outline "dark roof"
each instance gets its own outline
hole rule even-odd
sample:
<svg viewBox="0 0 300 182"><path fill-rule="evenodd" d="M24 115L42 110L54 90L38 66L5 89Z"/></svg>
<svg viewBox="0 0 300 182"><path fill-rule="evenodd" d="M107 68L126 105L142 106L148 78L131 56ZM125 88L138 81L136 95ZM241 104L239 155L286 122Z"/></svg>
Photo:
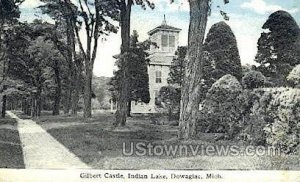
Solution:
<svg viewBox="0 0 300 182"><path fill-rule="evenodd" d="M155 33L160 30L167 30L177 32L179 32L183 29L181 29L167 25L168 24L163 24L149 31L148 34L151 35Z"/></svg>

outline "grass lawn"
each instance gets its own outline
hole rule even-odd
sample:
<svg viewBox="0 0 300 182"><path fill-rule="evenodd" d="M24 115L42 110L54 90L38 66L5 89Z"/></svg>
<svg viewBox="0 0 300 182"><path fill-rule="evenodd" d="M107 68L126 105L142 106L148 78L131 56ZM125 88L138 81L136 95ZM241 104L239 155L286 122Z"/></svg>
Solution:
<svg viewBox="0 0 300 182"><path fill-rule="evenodd" d="M97 113L90 119L85 120L81 117L57 116L49 116L45 115L35 120L54 137L76 155L83 161L92 167L98 169L238 169L242 170L261 169L293 170L300 169L299 160L299 156L224 156L214 155L210 156L206 155L188 156L146 156L140 157L136 155L128 157L124 156L122 152L123 148L123 143L126 142L126 149L129 149L129 142L143 142L155 144L191 144L195 145L200 144L205 146L212 145L232 145L237 144L237 141L214 141L212 134L200 134L197 140L182 142L175 139L177 135L177 127L166 125L151 125L148 117L138 117L128 118L127 126L122 128L113 128L112 123L114 118L112 114ZM238 143L241 147L245 144Z"/></svg>
<svg viewBox="0 0 300 182"><path fill-rule="evenodd" d="M22 151L21 144L18 131L17 130L17 123L15 120L11 119L1 119L0 122L0 168L25 168L24 164Z"/></svg>

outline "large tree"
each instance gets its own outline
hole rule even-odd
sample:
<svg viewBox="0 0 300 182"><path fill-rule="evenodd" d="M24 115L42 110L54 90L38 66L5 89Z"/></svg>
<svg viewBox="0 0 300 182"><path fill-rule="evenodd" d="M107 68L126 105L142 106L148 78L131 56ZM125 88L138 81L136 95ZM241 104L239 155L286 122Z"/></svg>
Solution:
<svg viewBox="0 0 300 182"><path fill-rule="evenodd" d="M19 6L24 0L0 0L0 60L2 64L3 72L1 85L2 85L1 93L5 91L7 87L8 86L4 84L6 80L6 64L7 66L5 55L6 57L6 52L4 43L3 42L2 38L6 38L10 36L7 32L8 29L16 22L20 15ZM6 108L6 102L7 96L4 94L2 94L2 107L1 116L5 118Z"/></svg>
<svg viewBox="0 0 300 182"><path fill-rule="evenodd" d="M117 28L112 22L120 19L119 15L118 2L117 0L79 0L77 4L73 4L70 0L64 0L64 7L65 5L70 13L68 17L75 34L76 40L82 57L84 69L83 68L84 76L84 117L89 118L92 116L91 110L92 88L92 82L93 74L94 62L96 58L98 47L98 41L102 35L102 38L112 32L117 33ZM82 23L84 28L84 33L86 37L85 42L82 36L80 36L80 30L79 28Z"/></svg>
<svg viewBox="0 0 300 182"><path fill-rule="evenodd" d="M141 101L145 103L149 103L150 99L149 88L149 82L147 66L148 66L148 61L150 61L146 58L150 55L146 52L149 46L148 41L142 42L138 42L138 35L137 31L133 31L131 38L130 45L130 50L128 53L128 59L131 60L127 62L128 70L128 91L127 116L130 116L131 108L131 101ZM122 81L122 72L124 67L121 66L122 62L121 63L122 59L119 55L116 64L119 68L119 70L114 72L114 76L111 80L109 84L111 85L110 92L111 90L113 96L115 96L121 92L120 82ZM115 101L118 98L114 98Z"/></svg>
<svg viewBox="0 0 300 182"><path fill-rule="evenodd" d="M53 101L53 114L58 114L59 112L61 85L61 76L60 72L63 58L53 43L44 33L51 25L39 21L35 21L30 24L25 23L18 26L11 32L11 38L7 42L7 46L9 54L7 55L8 61L8 76L15 80L21 80L25 83L27 88L30 88L30 97L27 101L27 105L32 108L30 113L26 113L34 116L39 116L42 108L42 104L43 100L42 95L43 90L46 90L47 96L54 95Z"/></svg>
<svg viewBox="0 0 300 182"><path fill-rule="evenodd" d="M210 6L211 0L189 0L190 10L190 19L188 41L187 65L185 70L185 74L184 83L182 88L181 107L180 111L179 132L178 137L181 139L188 139L194 137L196 133L196 124L197 114L199 109L199 105L201 101L201 83L203 75L203 60L202 62L203 54L203 43L207 24L208 16L210 12ZM221 12L227 20L228 17L225 14ZM228 0L224 0L225 4L229 2Z"/></svg>
<svg viewBox="0 0 300 182"><path fill-rule="evenodd" d="M299 44L298 42L300 34L300 29L293 17L289 13L285 11L278 11L271 14L268 19L265 23L262 28L269 31L261 34L261 36L258 41L258 52L255 61L260 64L258 68L265 76L269 77L272 82L277 86L283 86L287 84L286 78L288 74L296 65L300 63Z"/></svg>
<svg viewBox="0 0 300 182"><path fill-rule="evenodd" d="M149 8L154 8L154 4L152 3L148 0L118 0L118 5L120 12L120 17L121 37L122 41L121 48L120 70L122 70L120 75L122 79L120 83L119 88L121 88L120 92L118 94L118 98L117 100L118 102L116 114L116 118L115 125L125 125L126 123L126 118L128 111L128 106L130 86L129 83L130 83L129 78L129 61L130 61L128 52L130 52L130 33L131 17L131 13L132 5L137 4L135 5L140 5L144 10L148 4Z"/></svg>

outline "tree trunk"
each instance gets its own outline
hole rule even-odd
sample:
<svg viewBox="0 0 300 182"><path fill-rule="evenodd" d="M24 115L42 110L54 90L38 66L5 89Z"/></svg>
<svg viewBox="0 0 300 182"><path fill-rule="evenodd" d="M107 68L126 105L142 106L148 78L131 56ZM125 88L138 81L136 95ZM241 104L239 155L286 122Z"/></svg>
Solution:
<svg viewBox="0 0 300 182"><path fill-rule="evenodd" d="M60 72L59 67L58 60L55 60L54 65L55 63L54 67L55 79L57 85L55 91L54 103L53 108L53 113L51 114L55 115L59 115L60 108L61 92L61 83Z"/></svg>
<svg viewBox="0 0 300 182"><path fill-rule="evenodd" d="M71 110L73 116L77 115L78 108L79 96L81 88L80 79L80 75L81 71L76 70L75 76L76 74L75 80L73 80L74 92L73 90L72 101L72 112Z"/></svg>
<svg viewBox="0 0 300 182"><path fill-rule="evenodd" d="M42 90L41 86L39 87L38 87L36 95L36 117L40 116L41 115L42 105L42 97L41 99Z"/></svg>
<svg viewBox="0 0 300 182"><path fill-rule="evenodd" d="M29 112L30 107L28 103L28 98L26 98L24 99L23 108L24 106L23 110L24 114L29 115L30 115L30 110Z"/></svg>
<svg viewBox="0 0 300 182"><path fill-rule="evenodd" d="M67 83L66 93L65 96L64 100L63 109L64 114L69 114L70 108L71 97L72 93L71 88L69 83Z"/></svg>
<svg viewBox="0 0 300 182"><path fill-rule="evenodd" d="M36 102L37 98L36 100L36 95L34 95L31 100L31 117L36 117L37 115L37 106Z"/></svg>
<svg viewBox="0 0 300 182"><path fill-rule="evenodd" d="M184 83L183 83L180 114L179 128L179 132L178 137L185 140L192 138L196 135L196 126L197 114L199 109L200 99L200 84L202 77L202 70L203 68L201 59L203 50L203 44L207 22L208 13L209 9L209 0L189 0L190 8L190 19L189 32L188 43L187 66L185 72Z"/></svg>
<svg viewBox="0 0 300 182"><path fill-rule="evenodd" d="M128 0L127 5L125 1L126 0L121 1L121 10L120 14L121 19L120 23L121 31L121 40L122 38L121 52L122 58L121 63L121 67L122 75L119 88L121 89L118 94L118 98L117 100L118 102L116 114L116 120L114 124L123 126L126 124L126 120L128 109L127 110L128 105L129 97L128 99L129 93L129 80L128 59L128 55L125 55L129 52L130 46L130 22L131 14L132 0Z"/></svg>
<svg viewBox="0 0 300 182"><path fill-rule="evenodd" d="M131 117L131 100L128 101L127 112L127 117Z"/></svg>
<svg viewBox="0 0 300 182"><path fill-rule="evenodd" d="M75 35L72 26L72 25L69 21L69 30L70 28L68 35L70 38L70 43L71 47L70 47L72 55L72 58L74 61L73 67L74 65L73 72L73 89L74 89L72 97L72 104L71 113L74 117L75 116L77 115L78 107L79 97L81 90L81 81L80 83L82 71L82 65L83 67L80 57L79 57L76 56L75 42Z"/></svg>
<svg viewBox="0 0 300 182"><path fill-rule="evenodd" d="M85 75L85 79L84 96L84 117L87 118L91 118L92 116L91 104L92 94L92 78L93 72L92 74L92 69L87 68L88 70L87 69Z"/></svg>
<svg viewBox="0 0 300 182"><path fill-rule="evenodd" d="M4 118L5 118L6 114L6 106L7 96L5 95L3 95L2 100L2 108L1 117Z"/></svg>
<svg viewBox="0 0 300 182"><path fill-rule="evenodd" d="M77 83L75 79L77 79L76 76L76 67L74 63L75 63L75 56L76 52L75 47L75 37L73 29L71 19L70 21L69 17L65 17L66 21L67 39L67 43L68 47L67 52L67 60L69 68L68 72L68 76L67 95L67 101L65 109L65 114L68 114L72 106L73 109L73 98L74 90L74 88L77 86L73 83ZM72 114L73 112L73 110L72 109Z"/></svg>
<svg viewBox="0 0 300 182"><path fill-rule="evenodd" d="M168 108L168 121L171 121L172 119L173 111L172 113L172 108L170 108L172 107Z"/></svg>
<svg viewBox="0 0 300 182"><path fill-rule="evenodd" d="M2 80L3 88L2 92L6 92L5 91L7 88L7 86L5 82L6 80L7 73L6 70L7 72L6 67L6 60L4 57L3 62L3 71L2 75L3 73L2 78L3 78ZM4 95L2 97L2 104L1 117L4 118L5 118L6 112L6 107L7 97L8 96ZM2 48L2 30L0 33L0 38L1 50ZM0 28L2 29L3 25L4 24L0 23L2 24Z"/></svg>

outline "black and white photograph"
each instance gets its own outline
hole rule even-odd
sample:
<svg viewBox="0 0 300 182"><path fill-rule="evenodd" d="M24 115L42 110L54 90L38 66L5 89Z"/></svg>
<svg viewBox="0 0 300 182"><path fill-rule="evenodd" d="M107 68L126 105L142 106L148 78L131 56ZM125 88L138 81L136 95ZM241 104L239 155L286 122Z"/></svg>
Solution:
<svg viewBox="0 0 300 182"><path fill-rule="evenodd" d="M220 181L283 181L300 182L300 0L22 0L0 0L0 182L105 181Z"/></svg>

